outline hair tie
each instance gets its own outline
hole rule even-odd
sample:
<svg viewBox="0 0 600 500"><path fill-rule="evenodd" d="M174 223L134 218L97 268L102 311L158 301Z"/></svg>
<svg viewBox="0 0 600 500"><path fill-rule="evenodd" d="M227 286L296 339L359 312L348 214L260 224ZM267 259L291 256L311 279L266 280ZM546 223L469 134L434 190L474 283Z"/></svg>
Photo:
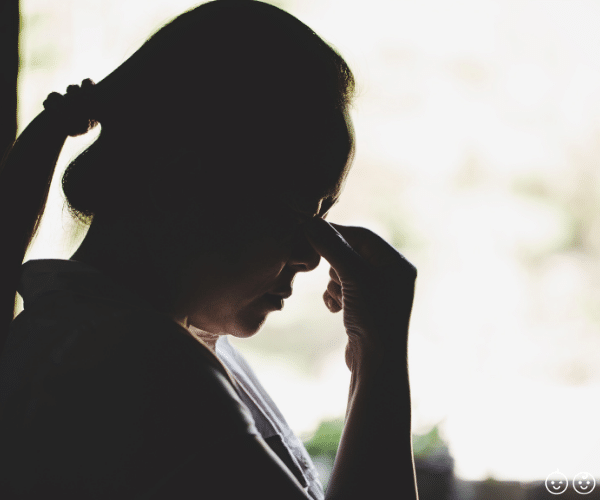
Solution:
<svg viewBox="0 0 600 500"><path fill-rule="evenodd" d="M84 79L81 86L75 85L69 85L65 95L55 92L50 93L43 104L46 111L54 115L61 124L63 129L68 136L75 137L86 133L98 124L98 119L90 117L94 115L91 104L93 96L95 83L90 79Z"/></svg>

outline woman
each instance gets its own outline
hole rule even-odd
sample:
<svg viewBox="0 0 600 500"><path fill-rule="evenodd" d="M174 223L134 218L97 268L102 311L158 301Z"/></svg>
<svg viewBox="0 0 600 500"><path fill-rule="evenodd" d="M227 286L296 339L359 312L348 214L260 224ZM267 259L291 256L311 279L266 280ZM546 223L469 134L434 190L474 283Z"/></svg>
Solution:
<svg viewBox="0 0 600 500"><path fill-rule="evenodd" d="M159 30L137 52L97 85L88 80L68 88L66 96L51 93L42 112L18 138L0 172L5 259L2 263L4 349L0 363L0 499L213 498L312 499L417 498L410 435L410 400L406 355L408 327L416 273L412 265L377 235L363 228L330 224L323 219L339 196L353 156L354 140L348 110L355 82L344 60L304 24L275 6L248 0L215 0L188 11ZM352 373L345 427L325 497L307 454L240 354L226 340L226 336L251 337L292 292L294 274L315 269L322 255L332 267L324 301L332 313L342 310L348 338L345 361ZM85 239L70 260L44 259L21 263L42 214L56 160L66 138L84 133L98 122L103 126L99 138L66 169L62 182L70 211L91 224ZM24 311L11 322L16 290L24 297Z"/></svg>

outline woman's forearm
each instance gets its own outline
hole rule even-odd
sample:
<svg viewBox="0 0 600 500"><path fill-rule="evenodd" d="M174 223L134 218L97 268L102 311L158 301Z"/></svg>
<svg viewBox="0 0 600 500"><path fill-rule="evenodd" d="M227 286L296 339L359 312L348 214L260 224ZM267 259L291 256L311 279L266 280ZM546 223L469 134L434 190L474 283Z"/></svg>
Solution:
<svg viewBox="0 0 600 500"><path fill-rule="evenodd" d="M387 362L375 369L354 370L352 375L346 420L326 494L326 500L418 500L412 450L410 392L406 356Z"/></svg>

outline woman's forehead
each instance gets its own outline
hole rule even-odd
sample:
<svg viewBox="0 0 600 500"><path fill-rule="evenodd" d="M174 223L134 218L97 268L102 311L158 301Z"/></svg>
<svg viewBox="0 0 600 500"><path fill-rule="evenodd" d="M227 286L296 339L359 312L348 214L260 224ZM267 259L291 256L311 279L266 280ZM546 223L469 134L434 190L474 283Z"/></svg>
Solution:
<svg viewBox="0 0 600 500"><path fill-rule="evenodd" d="M322 215L330 209L337 201L341 193L343 185L353 161L355 148L353 126L349 116L346 111L338 115L339 122L328 131L332 135L330 141L324 143L326 149L317 151L317 156L305 158L298 154L295 160L297 167L293 171L295 187L291 189L285 189L277 196L282 202L295 211L309 216Z"/></svg>

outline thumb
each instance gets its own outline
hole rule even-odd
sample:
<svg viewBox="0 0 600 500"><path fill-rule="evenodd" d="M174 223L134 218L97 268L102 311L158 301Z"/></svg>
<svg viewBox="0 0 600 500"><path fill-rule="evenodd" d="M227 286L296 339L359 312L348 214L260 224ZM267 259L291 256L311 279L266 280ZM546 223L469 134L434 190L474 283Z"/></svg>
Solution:
<svg viewBox="0 0 600 500"><path fill-rule="evenodd" d="M341 279L351 279L356 278L359 273L366 271L368 266L366 261L357 253L343 236L330 223L319 217L314 217L305 221L303 225L306 236L312 246L335 270Z"/></svg>

